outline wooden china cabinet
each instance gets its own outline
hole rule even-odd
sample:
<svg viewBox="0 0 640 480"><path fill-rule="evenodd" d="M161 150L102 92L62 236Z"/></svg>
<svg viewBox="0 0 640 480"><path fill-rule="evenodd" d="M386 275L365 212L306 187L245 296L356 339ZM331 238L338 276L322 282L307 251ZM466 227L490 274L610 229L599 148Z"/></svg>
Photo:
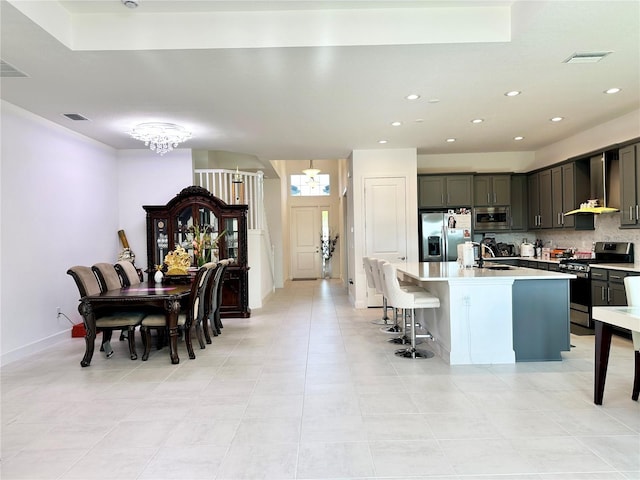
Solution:
<svg viewBox="0 0 640 480"><path fill-rule="evenodd" d="M204 229L210 230L210 238L215 239L221 232L225 232L212 252L218 259L235 258L235 263L228 267L225 275L222 294L222 304L221 317L249 317L248 293L247 236L247 205L230 205L216 197L207 190L198 186L190 186L185 188L165 205L151 206L143 206L147 220L147 272L155 272L155 266L163 263L165 255L179 244L189 251L194 226Z"/></svg>

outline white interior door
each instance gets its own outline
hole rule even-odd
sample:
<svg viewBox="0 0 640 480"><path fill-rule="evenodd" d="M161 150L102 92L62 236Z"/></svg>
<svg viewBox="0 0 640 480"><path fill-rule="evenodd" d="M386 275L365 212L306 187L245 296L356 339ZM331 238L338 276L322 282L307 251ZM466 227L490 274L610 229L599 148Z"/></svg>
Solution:
<svg viewBox="0 0 640 480"><path fill-rule="evenodd" d="M291 212L291 279L301 279L318 278L321 276L322 258L320 251L321 231L321 211L320 207L314 206L309 207L292 207Z"/></svg>
<svg viewBox="0 0 640 480"><path fill-rule="evenodd" d="M395 177L391 178L365 178L365 187L364 191L365 199L364 205L365 213L365 247L366 256L386 260L395 264L406 264L407 250L406 197L406 179L402 177ZM367 300L369 306L380 306L382 302L381 296L376 294L374 289L368 289Z"/></svg>

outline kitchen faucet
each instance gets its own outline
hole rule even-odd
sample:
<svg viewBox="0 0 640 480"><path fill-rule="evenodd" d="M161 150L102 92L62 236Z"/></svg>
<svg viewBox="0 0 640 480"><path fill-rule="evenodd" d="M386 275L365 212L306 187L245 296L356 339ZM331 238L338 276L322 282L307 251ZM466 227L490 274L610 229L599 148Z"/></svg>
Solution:
<svg viewBox="0 0 640 480"><path fill-rule="evenodd" d="M492 249L490 248L485 244L484 243L472 242L473 245L477 245L479 248L478 268L483 268L484 266L483 255L483 251L487 251L488 250L491 256L491 257L495 257L495 255Z"/></svg>

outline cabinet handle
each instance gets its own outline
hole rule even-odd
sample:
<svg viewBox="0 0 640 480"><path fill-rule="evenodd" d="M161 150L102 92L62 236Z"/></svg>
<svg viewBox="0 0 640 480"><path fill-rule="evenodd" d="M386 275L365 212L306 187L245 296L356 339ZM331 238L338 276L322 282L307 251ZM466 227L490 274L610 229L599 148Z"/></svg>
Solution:
<svg viewBox="0 0 640 480"><path fill-rule="evenodd" d="M610 303L611 300L610 289L611 288L607 287L607 303Z"/></svg>
<svg viewBox="0 0 640 480"><path fill-rule="evenodd" d="M494 204L497 203L497 195L494 191L493 197L494 195Z"/></svg>
<svg viewBox="0 0 640 480"><path fill-rule="evenodd" d="M605 296L604 291L605 293L605 287L601 287L601 301L604 302L605 300Z"/></svg>
<svg viewBox="0 0 640 480"><path fill-rule="evenodd" d="M622 277L617 275L614 275L610 274L610 278L613 279L622 279Z"/></svg>
<svg viewBox="0 0 640 480"><path fill-rule="evenodd" d="M640 205L637 204L635 208L636 212L636 220L639 220L640 218Z"/></svg>
<svg viewBox="0 0 640 480"><path fill-rule="evenodd" d="M561 225L564 225L564 213L562 212L560 212Z"/></svg>
<svg viewBox="0 0 640 480"><path fill-rule="evenodd" d="M487 202L488 204L491 203L490 198L490 194L488 191L487 196Z"/></svg>
<svg viewBox="0 0 640 480"><path fill-rule="evenodd" d="M635 219L633 217L633 206L630 206L629 209L629 219L631 220Z"/></svg>

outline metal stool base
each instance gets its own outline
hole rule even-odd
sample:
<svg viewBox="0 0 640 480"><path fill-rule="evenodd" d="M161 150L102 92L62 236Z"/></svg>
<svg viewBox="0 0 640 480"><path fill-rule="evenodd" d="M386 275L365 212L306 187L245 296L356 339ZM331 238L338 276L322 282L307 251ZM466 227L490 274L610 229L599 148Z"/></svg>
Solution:
<svg viewBox="0 0 640 480"><path fill-rule="evenodd" d="M395 335L402 332L402 330L400 326L396 325L393 325L389 327L384 327L380 328L380 332L388 334L392 334Z"/></svg>
<svg viewBox="0 0 640 480"><path fill-rule="evenodd" d="M433 352L411 348L405 349L400 349L395 352L395 355L400 357L416 359L421 358L431 358L435 356Z"/></svg>
<svg viewBox="0 0 640 480"><path fill-rule="evenodd" d="M393 325L389 318L385 319L378 319L371 321L371 324L378 325L385 325L389 326Z"/></svg>

